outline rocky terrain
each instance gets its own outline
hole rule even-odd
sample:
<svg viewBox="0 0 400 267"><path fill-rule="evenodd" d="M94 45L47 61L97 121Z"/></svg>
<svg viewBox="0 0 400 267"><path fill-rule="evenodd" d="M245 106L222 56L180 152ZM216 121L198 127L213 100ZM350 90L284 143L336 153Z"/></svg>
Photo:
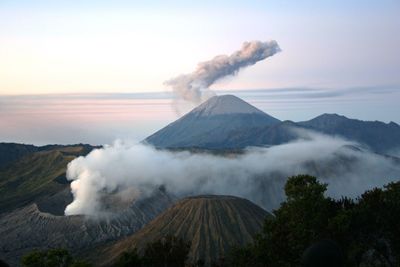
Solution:
<svg viewBox="0 0 400 267"><path fill-rule="evenodd" d="M206 266L210 266L212 261L216 260L234 246L242 245L252 242L254 235L260 231L266 217L270 216L268 212L246 199L230 196L205 195L190 197L181 200L156 218L135 234L115 243L110 246L102 247L96 251L95 255L102 255L98 260L98 264L108 266L123 252L131 248L135 247L141 250L149 242L157 240L169 235L174 235L190 242L189 262L195 263L199 259L204 260Z"/></svg>
<svg viewBox="0 0 400 267"><path fill-rule="evenodd" d="M163 190L156 189L151 197L139 200L122 207L113 207L115 212L104 218L93 218L81 216L64 216L65 208L72 200L69 183L64 176L68 163L78 156L85 155L94 148L87 145L35 147L30 145L0 144L3 159L12 152L18 151L0 172L0 259L5 260L14 266L18 266L21 256L34 249L45 249L59 247L66 248L75 254L91 247L121 238L135 232L175 202L175 197L169 195Z"/></svg>
<svg viewBox="0 0 400 267"><path fill-rule="evenodd" d="M93 218L81 216L59 216L44 212L39 209L37 204L33 203L25 207L9 213L3 214L0 218L0 234L1 238L0 247L0 258L5 260L14 266L18 266L20 257L26 253L34 249L65 248L75 254L79 254L84 250L89 250L97 245L106 243L129 235L140 229L146 224L167 208L174 202L174 198L170 197L164 192L158 190L152 197L137 201L127 209L122 211L107 218Z"/></svg>

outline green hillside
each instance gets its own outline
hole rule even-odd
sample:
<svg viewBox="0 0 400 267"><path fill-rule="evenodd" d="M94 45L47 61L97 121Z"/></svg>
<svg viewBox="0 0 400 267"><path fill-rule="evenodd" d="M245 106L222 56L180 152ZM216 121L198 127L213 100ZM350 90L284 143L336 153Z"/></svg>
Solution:
<svg viewBox="0 0 400 267"><path fill-rule="evenodd" d="M20 159L26 155L39 151L39 147L38 147L31 145L12 143L0 143L0 169L3 169L7 167L7 165L19 159Z"/></svg>
<svg viewBox="0 0 400 267"><path fill-rule="evenodd" d="M0 213L12 210L38 200L46 196L50 196L65 189L69 185L65 178L65 173L68 163L76 157L80 155L85 155L90 151L91 147L82 145L83 146L59 146L47 147L49 150L40 151L27 154L21 158L9 164L4 169L0 170Z"/></svg>

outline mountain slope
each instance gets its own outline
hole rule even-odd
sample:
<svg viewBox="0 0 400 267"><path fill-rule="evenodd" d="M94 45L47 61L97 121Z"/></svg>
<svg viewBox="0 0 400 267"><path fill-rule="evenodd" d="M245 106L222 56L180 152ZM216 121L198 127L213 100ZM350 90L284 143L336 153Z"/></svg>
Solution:
<svg viewBox="0 0 400 267"><path fill-rule="evenodd" d="M37 147L27 146L25 151L29 151L36 150L36 152L28 152L20 158L12 161L4 168L0 170L0 213L12 210L30 203L37 202L42 199L55 194L69 188L69 184L66 180L65 175L67 164L72 160L78 156L85 155L94 148L87 145L75 145L73 146L55 146ZM24 145L19 145L11 144L14 149L24 150Z"/></svg>
<svg viewBox="0 0 400 267"><path fill-rule="evenodd" d="M72 154L78 151L86 151L81 154L90 152L94 148L98 148L96 147L85 144L67 145L55 145L37 146L25 144L11 143L0 143L0 169L5 169L10 164L22 158L35 152L46 151L58 150L62 150L65 152L71 152Z"/></svg>
<svg viewBox="0 0 400 267"><path fill-rule="evenodd" d="M229 147L241 149L252 146L270 146L283 144L298 139L298 135L295 130L296 129L300 128L296 123L289 121L285 121L280 123L268 126L250 128L245 130L241 129L234 131L228 136L227 135L225 141Z"/></svg>
<svg viewBox="0 0 400 267"><path fill-rule="evenodd" d="M386 153L395 148L400 148L400 126L393 122L387 124L379 121L363 121L349 118L335 114L323 114L311 120L297 123L300 126L327 134L340 136L350 140L353 140L366 145L374 151L380 153Z"/></svg>
<svg viewBox="0 0 400 267"><path fill-rule="evenodd" d="M5 167L12 162L17 160L28 154L38 151L38 147L32 145L28 145L12 143L0 143L0 169L1 169Z"/></svg>
<svg viewBox="0 0 400 267"><path fill-rule="evenodd" d="M245 130L256 127L272 125L279 123L280 121L254 107L237 97L230 95L224 95L222 96L215 96L202 104L181 118L167 126L145 139L146 142L160 148L176 148L195 147L213 149L219 149L230 148L230 144L226 143L226 138L234 132L242 129Z"/></svg>
<svg viewBox="0 0 400 267"><path fill-rule="evenodd" d="M133 247L137 247L140 251L149 242L160 239L167 235L175 235L191 243L191 247L188 261L195 262L199 259L203 259L208 267L214 259L215 260L226 252L235 245L241 245L252 242L254 235L261 230L265 218L269 216L267 212L258 206L245 199L231 196L225 196L207 195L187 198L180 201L159 216L134 235L116 243L109 247L103 248L97 255L102 255L99 261L103 260L103 264L108 265L117 258L123 252Z"/></svg>

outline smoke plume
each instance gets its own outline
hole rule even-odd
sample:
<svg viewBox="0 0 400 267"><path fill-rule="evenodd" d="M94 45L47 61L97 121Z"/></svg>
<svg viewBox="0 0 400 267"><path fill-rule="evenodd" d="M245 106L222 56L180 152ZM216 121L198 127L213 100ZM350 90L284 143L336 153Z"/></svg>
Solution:
<svg viewBox="0 0 400 267"><path fill-rule="evenodd" d="M280 49L276 41L273 40L268 42L254 41L244 43L241 49L228 56L229 55L220 55L215 57L211 60L199 63L196 70L189 74L184 74L171 79L163 83L168 86L171 86L176 96L183 99L197 104L214 95L208 88L217 81L222 78L230 75L234 75L241 69L255 64L259 61L263 60L279 52Z"/></svg>
<svg viewBox="0 0 400 267"><path fill-rule="evenodd" d="M367 189L385 184L399 177L400 171L399 164L388 158L357 149L354 143L345 140L314 134L310 134L294 142L267 148L248 149L245 153L220 156L203 153L161 151L143 144L130 144L119 141L110 146L95 150L86 156L77 158L68 165L67 178L72 181L71 188L75 200L64 210L66 215L82 214L99 216L105 212L105 200L114 197L120 202L131 202L138 198L150 196L157 187L164 186L167 192L178 197L201 194L227 194L247 198L269 210L276 208L284 198L283 187L288 176L305 173L315 175L328 184L328 194L333 197L349 196L355 197Z"/></svg>

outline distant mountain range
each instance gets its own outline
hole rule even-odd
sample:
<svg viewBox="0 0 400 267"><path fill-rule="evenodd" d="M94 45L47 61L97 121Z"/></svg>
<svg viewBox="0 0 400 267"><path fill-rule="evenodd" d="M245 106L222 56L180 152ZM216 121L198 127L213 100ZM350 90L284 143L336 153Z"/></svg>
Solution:
<svg viewBox="0 0 400 267"><path fill-rule="evenodd" d="M24 157L24 156L32 154L36 152L55 151L57 150L62 151L65 153L69 153L72 155L82 155L86 154L96 147L89 145L85 144L65 145L54 145L36 146L27 144L9 143L0 143L0 170L5 168L9 164L18 160Z"/></svg>
<svg viewBox="0 0 400 267"><path fill-rule="evenodd" d="M244 101L232 95L223 95L213 97L188 113L181 118L163 128L147 138L144 141L159 148L167 148L171 149L184 148L219 149L240 149L252 146L269 146L282 144L297 139L299 135L292 129L307 129L334 136L338 136L358 143L377 153L388 153L400 147L400 126L393 122L387 124L379 121L364 121L351 119L335 114L324 114L308 121L299 122L281 121L263 112Z"/></svg>
<svg viewBox="0 0 400 267"><path fill-rule="evenodd" d="M356 141L361 144L367 145L372 151L380 153L386 153L392 150L400 147L400 126L393 122L387 124L379 121L364 121L355 119L351 119L335 114L323 114L311 120L298 123L302 127L330 135L334 135L343 137L347 139Z"/></svg>

